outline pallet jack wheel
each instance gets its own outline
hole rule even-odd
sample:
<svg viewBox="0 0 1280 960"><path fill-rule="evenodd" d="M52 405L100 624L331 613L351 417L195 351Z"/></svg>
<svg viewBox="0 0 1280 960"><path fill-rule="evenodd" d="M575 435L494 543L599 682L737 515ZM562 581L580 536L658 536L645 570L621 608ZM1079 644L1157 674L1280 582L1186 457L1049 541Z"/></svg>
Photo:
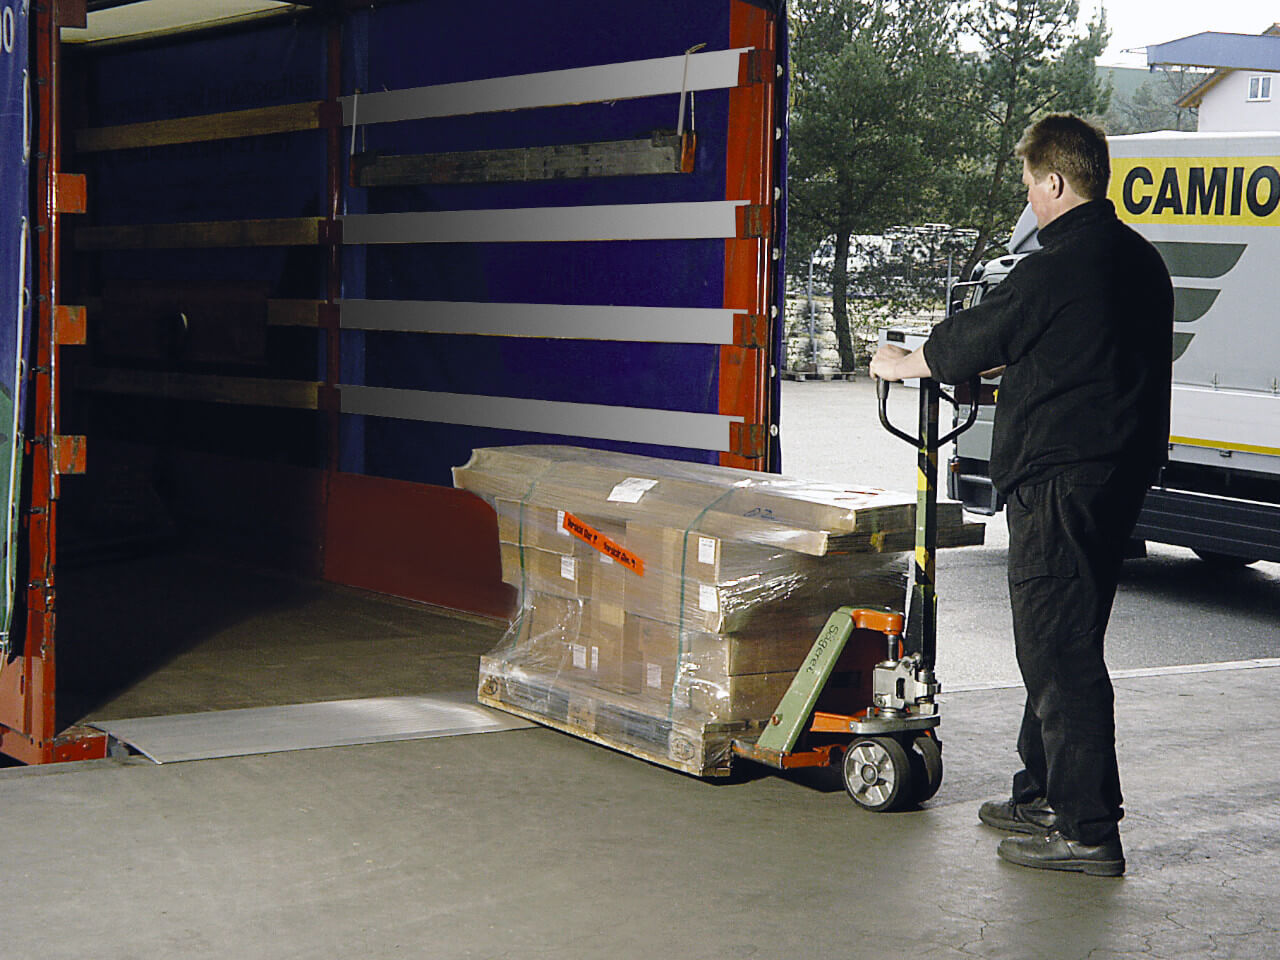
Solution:
<svg viewBox="0 0 1280 960"><path fill-rule="evenodd" d="M943 776L943 766L941 744L933 734L925 733L914 738L911 758L913 762L913 783L916 803L923 803L932 798L940 787Z"/></svg>
<svg viewBox="0 0 1280 960"><path fill-rule="evenodd" d="M855 803L871 812L883 812L897 809L913 799L912 784L912 766L906 750L898 740L885 736L857 740L850 746L844 757L843 773L846 790Z"/></svg>

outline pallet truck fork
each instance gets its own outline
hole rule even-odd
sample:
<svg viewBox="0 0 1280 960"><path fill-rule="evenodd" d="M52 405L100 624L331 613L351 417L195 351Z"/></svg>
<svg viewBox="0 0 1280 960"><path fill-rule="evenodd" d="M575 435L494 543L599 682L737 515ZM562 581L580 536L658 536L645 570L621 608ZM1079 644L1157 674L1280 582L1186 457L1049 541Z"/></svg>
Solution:
<svg viewBox="0 0 1280 960"><path fill-rule="evenodd" d="M841 764L847 792L857 805L874 812L893 811L928 800L938 791L943 773L941 745L936 732L940 719L936 698L941 688L934 675L937 629L934 577L937 536L937 466L939 449L973 425L977 415L977 384L969 385L965 420L943 438L938 431L940 398L946 398L959 411L960 403L931 379L920 380L919 434L913 437L892 425L887 417L888 381L876 381L881 424L892 434L918 447L918 472L915 552L907 615L882 608L842 606L831 615L759 738L733 740L732 754L782 770ZM883 634L887 656L872 668L872 704L851 714L816 710L822 692L855 630Z"/></svg>

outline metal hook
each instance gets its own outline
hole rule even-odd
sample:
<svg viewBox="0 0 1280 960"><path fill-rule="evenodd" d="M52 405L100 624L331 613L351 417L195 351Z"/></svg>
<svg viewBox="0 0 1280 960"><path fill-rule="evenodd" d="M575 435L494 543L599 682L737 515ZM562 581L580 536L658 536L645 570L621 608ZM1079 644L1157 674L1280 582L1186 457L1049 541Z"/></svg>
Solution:
<svg viewBox="0 0 1280 960"><path fill-rule="evenodd" d="M677 136L682 138L684 131L684 114L688 80L688 70L690 55L706 47L707 43L699 43L689 48L685 54L677 129ZM692 105L693 94L689 93L691 112L691 120L690 129L693 130Z"/></svg>

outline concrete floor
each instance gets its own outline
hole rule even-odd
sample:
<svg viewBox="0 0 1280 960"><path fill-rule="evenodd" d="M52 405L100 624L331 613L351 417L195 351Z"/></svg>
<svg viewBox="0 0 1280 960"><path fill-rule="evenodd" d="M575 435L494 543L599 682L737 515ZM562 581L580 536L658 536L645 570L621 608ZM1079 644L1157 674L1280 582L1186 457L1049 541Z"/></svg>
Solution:
<svg viewBox="0 0 1280 960"><path fill-rule="evenodd" d="M1133 678L1117 681L1122 770L1129 814L1123 825L1130 873L1120 881L1027 871L996 860L998 834L976 823L977 803L1006 793L1021 699L1017 689L978 690L945 696L943 732L947 773L939 795L922 810L875 816L855 808L829 773L788 776L762 772L738 783L706 783L549 730L530 730L156 766L136 758L0 771L0 956L6 960L338 957L557 958L913 957L918 958L1269 958L1280 955L1280 750L1275 740L1274 667ZM95 696L83 687L91 716L308 699L459 689L497 634L495 627L334 588L241 576L206 570L220 591L205 599L177 592L179 602L211 605L223 611L162 656L138 657L138 671Z"/></svg>

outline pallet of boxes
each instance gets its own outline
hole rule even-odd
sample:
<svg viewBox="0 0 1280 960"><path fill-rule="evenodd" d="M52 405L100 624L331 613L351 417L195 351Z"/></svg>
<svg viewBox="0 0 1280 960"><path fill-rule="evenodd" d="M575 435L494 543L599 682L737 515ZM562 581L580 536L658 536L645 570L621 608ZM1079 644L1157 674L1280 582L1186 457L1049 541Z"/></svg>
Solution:
<svg viewBox="0 0 1280 960"><path fill-rule="evenodd" d="M466 465L454 469L454 485L483 497L497 512L503 579L519 590L519 610L499 647L480 661L480 702L654 762L700 776L728 775L733 738L754 738L768 721L829 615L842 605L902 608L909 555L914 546L915 497L881 490L844 488L729 468L560 446L477 448ZM819 708L851 713L870 705L870 670L885 654L883 634L851 641L826 687ZM959 504L939 504L940 546L981 543L984 526L963 523Z"/></svg>

